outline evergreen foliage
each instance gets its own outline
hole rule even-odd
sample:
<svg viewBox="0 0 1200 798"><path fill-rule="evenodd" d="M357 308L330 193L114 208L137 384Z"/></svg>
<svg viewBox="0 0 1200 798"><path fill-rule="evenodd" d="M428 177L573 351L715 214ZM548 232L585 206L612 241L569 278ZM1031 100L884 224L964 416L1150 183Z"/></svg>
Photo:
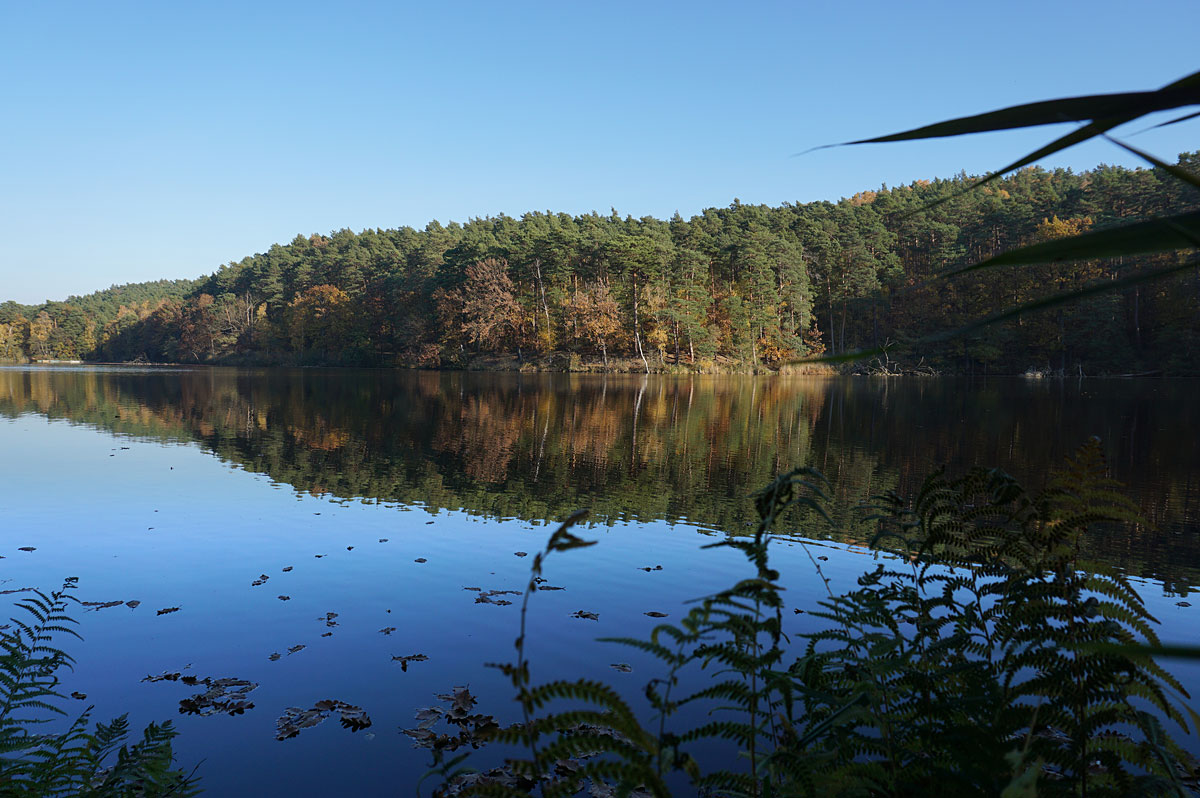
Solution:
<svg viewBox="0 0 1200 798"><path fill-rule="evenodd" d="M1200 724L1181 685L1147 654L1159 644L1151 618L1135 588L1118 570L1086 563L1079 557L1082 538L1096 525L1135 522L1139 515L1106 474L1098 441L1082 447L1042 492L1031 495L1003 471L976 469L953 481L938 473L928 478L910 508L893 493L874 507L880 565L859 578L857 589L823 600L814 614L825 628L807 635L797 658L782 632L783 596L768 558L774 530L790 510L824 514L823 479L807 468L781 476L755 497L760 522L753 536L714 543L742 551L754 575L702 601L677 625L659 624L648 639L611 639L657 658L664 674L645 686L651 719L644 724L616 690L600 682L562 680L534 686L525 649L525 612L547 555L592 544L568 532L578 515L559 528L536 559L523 607L516 662L502 666L515 688L523 720L507 728L483 723L478 739L529 751L486 774L467 773L463 754L446 763L439 755L434 772L448 779L436 794L489 796L546 795L670 795L671 774L682 774L693 790L712 796L953 795L1135 796L1197 794L1196 765L1166 729ZM742 752L745 768L706 768L688 750L704 739L722 741ZM691 694L678 694L684 668L711 670L707 683ZM714 719L688 728L676 728L681 707L706 707Z"/></svg>
<svg viewBox="0 0 1200 798"><path fill-rule="evenodd" d="M193 281L162 281L122 287L36 306L0 303L0 360L55 359L249 364L459 367L488 362L554 370L570 369L572 356L599 369L713 371L774 367L802 357L836 356L888 347L892 359L876 368L913 370L922 361L942 371L1009 374L1035 369L1065 372L1200 374L1199 277L1181 251L1134 254L1112 249L1111 238L1140 220L1196 219L1200 193L1179 175L1194 175L1198 155L1186 152L1174 165L1155 161L1149 170L1103 166L1084 172L1028 168L968 192L975 181L967 175L866 191L841 200L769 207L735 202L686 219L541 212L407 228L300 236ZM1063 230L1108 236L1108 249L1064 267L1036 265L975 271L974 266L1017 246L1035 253L1063 237ZM1098 286L1107 292L950 336L975 321Z"/></svg>
<svg viewBox="0 0 1200 798"><path fill-rule="evenodd" d="M174 767L171 740L177 735L170 722L148 725L138 742L127 744L128 722L125 715L91 727L91 708L87 709L62 732L38 731L57 716L67 715L58 703L66 699L58 690L58 669L71 666L73 659L54 643L56 635L78 636L68 607L77 600L69 593L76 587L72 577L58 590L48 594L35 590L16 605L26 616L11 618L12 628L0 636L3 652L0 656L0 793L15 798L52 798L56 796L84 796L91 798L146 798L153 796L186 796L198 794L196 780Z"/></svg>

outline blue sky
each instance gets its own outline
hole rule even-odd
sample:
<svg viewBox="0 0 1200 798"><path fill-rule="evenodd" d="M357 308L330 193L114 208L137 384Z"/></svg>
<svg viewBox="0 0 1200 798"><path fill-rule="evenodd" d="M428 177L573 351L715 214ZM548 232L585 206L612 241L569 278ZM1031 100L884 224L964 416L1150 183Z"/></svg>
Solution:
<svg viewBox="0 0 1200 798"><path fill-rule="evenodd" d="M1014 103L1076 94L1154 88L1200 68L1194 40L1200 17L1197 0L1065 2L747 2L267 3L22 3L0 0L0 235L0 298L33 303L132 281L197 276L302 233L410 225L540 209L665 216L730 204L837 199L867 188L996 167L1044 142L1053 131L1027 131L924 143L833 149L792 157L808 147L888 132ZM1164 157L1200 147L1200 122L1140 135L1131 141ZM1101 162L1134 165L1132 157L1104 142L1083 146L1045 164L1083 169Z"/></svg>

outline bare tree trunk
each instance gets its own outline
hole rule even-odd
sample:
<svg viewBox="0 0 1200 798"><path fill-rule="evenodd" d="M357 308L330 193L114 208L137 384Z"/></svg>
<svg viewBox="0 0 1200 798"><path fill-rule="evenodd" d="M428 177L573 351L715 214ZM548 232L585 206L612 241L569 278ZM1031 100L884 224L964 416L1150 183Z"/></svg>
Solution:
<svg viewBox="0 0 1200 798"><path fill-rule="evenodd" d="M650 374L648 362L644 354L640 336L638 306L638 296L636 271L633 276L633 296L634 326L635 340L638 353L644 365L645 373Z"/></svg>
<svg viewBox="0 0 1200 798"><path fill-rule="evenodd" d="M547 335L547 341L550 341L551 328L550 315L540 267L540 258L534 258L535 273L537 278L538 287L541 298L546 323Z"/></svg>

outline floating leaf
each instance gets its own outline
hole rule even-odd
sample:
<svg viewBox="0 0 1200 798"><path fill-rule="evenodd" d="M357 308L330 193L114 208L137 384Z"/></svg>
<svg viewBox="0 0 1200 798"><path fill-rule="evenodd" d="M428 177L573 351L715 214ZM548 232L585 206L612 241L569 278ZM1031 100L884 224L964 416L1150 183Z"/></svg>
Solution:
<svg viewBox="0 0 1200 798"><path fill-rule="evenodd" d="M520 557L524 557L528 556L527 552L521 551L516 551L518 552L514 552L515 556Z"/></svg>
<svg viewBox="0 0 1200 798"><path fill-rule="evenodd" d="M650 611L643 614L653 618L661 618L668 617L668 614L656 611Z"/></svg>
<svg viewBox="0 0 1200 798"><path fill-rule="evenodd" d="M287 566L282 568L282 572L289 572L293 570L293 566Z"/></svg>
<svg viewBox="0 0 1200 798"><path fill-rule="evenodd" d="M537 589L543 591L554 591L565 590L565 587L548 585L539 585Z"/></svg>
<svg viewBox="0 0 1200 798"><path fill-rule="evenodd" d="M426 654L414 654L413 655L403 656L392 656L392 662L400 662L402 670L402 672L407 672L408 662L421 662L429 660Z"/></svg>
<svg viewBox="0 0 1200 798"><path fill-rule="evenodd" d="M317 554L313 556L316 558L322 558L326 556L325 554Z"/></svg>
<svg viewBox="0 0 1200 798"><path fill-rule="evenodd" d="M147 675L140 681L155 683L153 682L166 681L178 681L181 677L181 672L176 671L174 672L165 672L156 676Z"/></svg>
<svg viewBox="0 0 1200 798"><path fill-rule="evenodd" d="M268 656L268 661L276 661L280 659L281 655L277 652L274 652Z"/></svg>
<svg viewBox="0 0 1200 798"><path fill-rule="evenodd" d="M86 608L85 611L97 611L101 609L123 605L125 602L119 600L100 602L89 601L79 602Z"/></svg>
<svg viewBox="0 0 1200 798"><path fill-rule="evenodd" d="M354 548L354 546L348 546L346 547L347 551L352 551Z"/></svg>
<svg viewBox="0 0 1200 798"><path fill-rule="evenodd" d="M176 612L180 610L180 607L170 607L158 610L156 614L161 616L162 615Z"/></svg>
<svg viewBox="0 0 1200 798"><path fill-rule="evenodd" d="M277 598L282 601L286 601L290 600L291 597L287 595L281 595L277 596Z"/></svg>
<svg viewBox="0 0 1200 798"><path fill-rule="evenodd" d="M393 632L396 631L396 627L386 627L379 630L381 634L385 635L389 635Z"/></svg>
<svg viewBox="0 0 1200 798"><path fill-rule="evenodd" d="M70 694L71 697L77 700L86 700L87 696L86 694L76 691L72 691Z"/></svg>
<svg viewBox="0 0 1200 798"><path fill-rule="evenodd" d="M1185 601L1181 601L1176 603L1177 606L1184 607L1190 607L1191 605L1189 602Z"/></svg>
<svg viewBox="0 0 1200 798"><path fill-rule="evenodd" d="M650 567L650 566L641 567L638 569L647 572L664 570L662 565L655 565L657 566Z"/></svg>
<svg viewBox="0 0 1200 798"><path fill-rule="evenodd" d="M333 632L326 632L319 635L322 637L328 637L332 636Z"/></svg>
<svg viewBox="0 0 1200 798"><path fill-rule="evenodd" d="M382 538L378 539L379 544L380 543L384 543L388 542L389 539L387 538Z"/></svg>
<svg viewBox="0 0 1200 798"><path fill-rule="evenodd" d="M305 644L298 644L288 648L288 654L290 655L298 652L306 647Z"/></svg>
<svg viewBox="0 0 1200 798"><path fill-rule="evenodd" d="M625 663L614 663L609 666L611 667L619 672L624 673L628 673L632 672L632 668L629 664Z"/></svg>
<svg viewBox="0 0 1200 798"><path fill-rule="evenodd" d="M32 552L36 550L36 547L27 546L23 546L18 548L18 550L28 552Z"/></svg>
<svg viewBox="0 0 1200 798"><path fill-rule="evenodd" d="M423 563L428 562L426 558L421 557L415 559L414 562L419 563Z"/></svg>
<svg viewBox="0 0 1200 798"><path fill-rule="evenodd" d="M141 604L140 600L131 600L124 603L131 609L136 609Z"/></svg>
<svg viewBox="0 0 1200 798"><path fill-rule="evenodd" d="M577 619L582 619L598 621L598 613L580 610L568 616Z"/></svg>

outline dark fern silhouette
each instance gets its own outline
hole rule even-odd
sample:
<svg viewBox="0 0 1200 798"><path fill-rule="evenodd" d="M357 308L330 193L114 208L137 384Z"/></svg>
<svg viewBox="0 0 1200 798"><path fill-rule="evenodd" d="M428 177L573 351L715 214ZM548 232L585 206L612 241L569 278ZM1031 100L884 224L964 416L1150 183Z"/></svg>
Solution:
<svg viewBox="0 0 1200 798"><path fill-rule="evenodd" d="M68 714L58 704L66 699L58 690L60 668L72 666L73 658L55 644L55 635L79 636L68 608L78 601L70 594L77 582L70 577L59 590L47 594L34 589L16 605L25 615L11 619L12 628L0 635L0 788L0 794L14 798L51 798L55 796L86 796L90 798L148 798L152 796L189 796L198 794L196 778L175 768L171 742L177 734L169 720L160 725L151 723L136 743L128 744L128 721L124 715L92 727L90 707L74 720L64 732L38 732L56 717Z"/></svg>
<svg viewBox="0 0 1200 798"><path fill-rule="evenodd" d="M1133 585L1117 570L1080 559L1081 540L1096 525L1138 522L1139 514L1108 477L1098 441L1082 447L1043 491L1032 495L1004 472L977 468L954 480L938 472L927 479L911 506L892 494L867 507L879 529L873 543L881 562L848 592L830 596L808 611L825 625L792 646L781 631L785 603L769 558L773 534L792 510L825 515L824 480L806 468L779 477L755 497L760 522L752 536L713 543L743 552L754 574L696 604L678 625L660 624L647 639L617 638L610 641L651 654L663 668L645 687L649 711L636 712L611 686L587 679L534 685L525 648L525 613L548 554L592 545L569 531L580 515L562 525L535 559L523 609L516 661L500 666L512 681L523 720L504 729L483 713L468 714L477 731L435 751L433 775L443 780L435 795L579 795L669 796L672 779L687 780L691 791L713 796L927 795L1084 796L1196 795L1196 765L1166 728L1198 725L1181 684L1151 658L1155 623ZM445 752L469 743L526 752L483 774L469 770L465 753L448 760ZM689 749L702 740L723 741L747 762L742 769L705 769ZM712 721L677 729L675 714L687 704L709 710ZM699 690L680 695L681 672L690 667L712 674Z"/></svg>

